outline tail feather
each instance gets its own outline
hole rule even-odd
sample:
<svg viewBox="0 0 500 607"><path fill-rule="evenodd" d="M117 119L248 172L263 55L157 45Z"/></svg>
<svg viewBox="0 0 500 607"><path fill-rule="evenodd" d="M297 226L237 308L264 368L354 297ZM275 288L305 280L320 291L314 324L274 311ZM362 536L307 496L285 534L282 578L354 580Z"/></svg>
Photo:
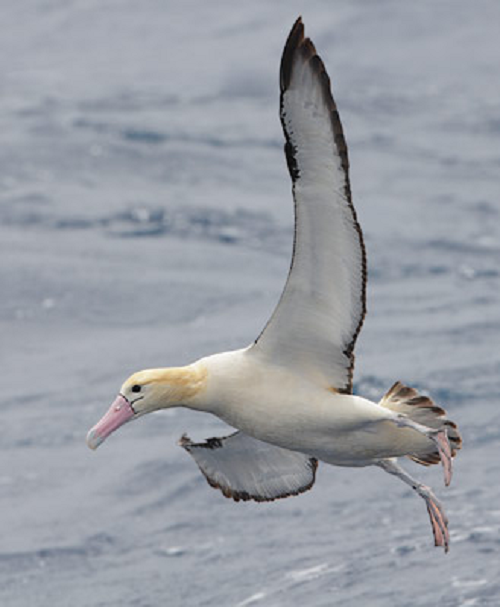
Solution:
<svg viewBox="0 0 500 607"><path fill-rule="evenodd" d="M421 395L416 389L404 385L400 382L396 382L380 401L380 405L399 413L406 415L415 422L434 429L446 429L451 449L452 458L462 446L462 440L457 425L446 417L446 410L436 405L429 397ZM428 441L418 453L409 454L408 457L414 461L423 465L432 465L440 462L440 455L434 443Z"/></svg>

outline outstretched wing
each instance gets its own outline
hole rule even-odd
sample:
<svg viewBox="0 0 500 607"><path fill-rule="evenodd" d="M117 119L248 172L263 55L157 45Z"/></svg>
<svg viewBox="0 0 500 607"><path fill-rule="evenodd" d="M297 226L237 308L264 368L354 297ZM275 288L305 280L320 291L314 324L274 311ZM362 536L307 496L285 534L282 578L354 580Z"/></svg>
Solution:
<svg viewBox="0 0 500 607"><path fill-rule="evenodd" d="M328 74L310 39L304 37L304 28L300 17L291 31L282 56L280 76L281 98L281 119L286 140L285 153L292 181L295 206L295 230L292 262L287 282L277 308L252 349L255 354L292 368L331 389L346 393L351 393L354 361L353 350L365 316L366 260L362 234L351 199L347 149L337 109L332 96Z"/></svg>
<svg viewBox="0 0 500 607"><path fill-rule="evenodd" d="M303 454L271 445L253 438L241 432L237 432L224 438L212 438L203 443L193 443L185 434L179 442L191 455L211 486L220 490L224 495L237 501L243 500L268 501L299 494L311 488L314 483L317 461Z"/></svg>

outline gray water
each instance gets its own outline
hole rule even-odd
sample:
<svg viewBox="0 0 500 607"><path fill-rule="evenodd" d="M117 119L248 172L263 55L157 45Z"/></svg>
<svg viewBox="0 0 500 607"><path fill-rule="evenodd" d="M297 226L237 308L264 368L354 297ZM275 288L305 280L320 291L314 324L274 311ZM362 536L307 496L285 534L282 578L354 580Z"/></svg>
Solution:
<svg viewBox="0 0 500 607"><path fill-rule="evenodd" d="M496 0L421 2L321 0L248 3L144 0L19 0L1 5L0 186L0 336L2 432L0 442L0 604L11 607L189 606L469 606L500 604L500 207L499 192L500 156L500 5ZM451 488L444 490L441 470L408 465L417 476L434 487L449 514L452 546L448 555L434 548L425 505L403 484L375 469L355 470L321 466L315 488L302 496L269 504L235 504L211 489L176 441L185 430L197 440L228 431L216 418L181 410L157 413L125 427L94 454L85 447L85 434L107 408L126 376L140 368L183 364L210 353L244 346L254 339L270 315L284 283L291 249L292 206L278 117L277 70L286 34L299 13L328 67L349 144L354 201L364 230L369 258L369 313L357 347L356 392L377 399L398 379L429 392L460 425L464 439Z"/></svg>

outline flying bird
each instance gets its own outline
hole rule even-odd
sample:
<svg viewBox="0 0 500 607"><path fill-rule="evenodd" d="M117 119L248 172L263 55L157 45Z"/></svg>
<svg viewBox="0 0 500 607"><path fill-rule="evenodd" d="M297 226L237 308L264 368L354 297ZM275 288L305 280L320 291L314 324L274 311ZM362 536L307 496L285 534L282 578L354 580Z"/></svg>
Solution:
<svg viewBox="0 0 500 607"><path fill-rule="evenodd" d="M108 411L86 436L89 448L96 449L115 429L152 411L180 406L213 414L238 430L230 435L196 444L185 435L178 442L194 459L210 485L234 500L269 501L303 493L313 486L319 462L350 467L376 466L406 482L426 503L436 546L449 550L448 519L432 490L408 474L396 460L404 456L422 465L443 463L445 485L450 484L453 458L462 445L458 428L430 398L397 381L377 403L352 393L355 344L365 318L367 269L363 236L352 201L347 148L337 108L332 95L329 76L299 17L291 30L282 55L280 73L280 116L285 138L285 154L292 185L295 214L293 253L287 281L274 313L254 343L242 349L214 354L183 367L148 369L135 373L125 381Z"/></svg>

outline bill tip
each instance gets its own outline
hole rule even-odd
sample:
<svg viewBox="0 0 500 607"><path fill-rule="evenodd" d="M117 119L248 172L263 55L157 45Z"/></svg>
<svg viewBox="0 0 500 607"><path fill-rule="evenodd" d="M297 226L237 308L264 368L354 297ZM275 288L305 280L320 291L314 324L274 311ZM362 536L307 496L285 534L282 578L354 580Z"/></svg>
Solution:
<svg viewBox="0 0 500 607"><path fill-rule="evenodd" d="M92 450L96 450L99 445L104 441L103 437L98 435L96 431L92 428L88 433L86 439L87 446Z"/></svg>

